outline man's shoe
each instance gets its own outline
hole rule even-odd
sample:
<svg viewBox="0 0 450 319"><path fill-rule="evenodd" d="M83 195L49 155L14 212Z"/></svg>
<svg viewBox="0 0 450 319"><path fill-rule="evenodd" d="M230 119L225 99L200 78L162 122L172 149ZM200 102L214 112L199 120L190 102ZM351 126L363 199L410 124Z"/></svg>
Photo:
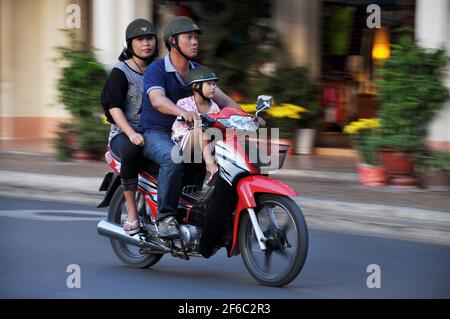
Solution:
<svg viewBox="0 0 450 319"><path fill-rule="evenodd" d="M171 216L162 220L158 223L158 227L159 237L165 239L177 238L180 234L178 228L178 224L175 218Z"/></svg>

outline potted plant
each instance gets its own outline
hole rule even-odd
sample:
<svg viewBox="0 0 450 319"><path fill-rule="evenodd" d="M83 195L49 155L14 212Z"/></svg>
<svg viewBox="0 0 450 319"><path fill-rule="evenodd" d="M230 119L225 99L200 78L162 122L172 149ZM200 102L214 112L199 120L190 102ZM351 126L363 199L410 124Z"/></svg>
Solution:
<svg viewBox="0 0 450 319"><path fill-rule="evenodd" d="M94 160L100 160L102 159L107 147L107 142L109 131L109 126L104 124L101 117L97 116L95 116L88 118L83 118L79 121L78 126L77 149L81 151L74 155L79 159Z"/></svg>
<svg viewBox="0 0 450 319"><path fill-rule="evenodd" d="M105 147L107 138L107 129L102 122L101 116L103 113L99 103L101 90L103 85L106 80L106 74L102 66L96 59L92 50L87 48L81 43L77 41L74 33L69 31L64 30L69 38L70 42L69 47L58 47L56 48L59 53L59 61L65 63L57 83L59 92L58 99L66 108L70 113L72 117L71 123L61 125L56 140L55 144L58 154L66 154L60 156L60 158L69 155L78 159L98 158L99 152L103 151ZM66 145L63 143L71 143L71 145ZM69 142L75 139L75 143Z"/></svg>
<svg viewBox="0 0 450 319"><path fill-rule="evenodd" d="M290 145L289 154L293 154L293 145L294 147L293 139L295 135L295 131L298 126L298 122L307 111L305 108L297 105L285 103L278 105L274 101L271 108L267 111L260 115L265 119L267 128L274 128L278 129L278 138L280 143ZM240 105L243 110L252 114L256 112L256 104L242 103ZM269 135L271 132L269 129ZM269 137L273 139L273 136Z"/></svg>
<svg viewBox="0 0 450 319"><path fill-rule="evenodd" d="M379 142L381 161L391 177L395 178L396 175L406 175L411 176L414 170L414 160L425 148L425 141L428 123L443 106L450 93L444 84L445 75L444 69L449 60L444 50L436 50L430 51L418 46L410 36L403 36L397 45L393 45L391 58L384 63L380 70L380 79L377 84L381 106L377 115L381 125Z"/></svg>
<svg viewBox="0 0 450 319"><path fill-rule="evenodd" d="M280 128L280 137L289 139L295 143L295 152L302 154L311 154L319 120L320 110L318 102L319 87L317 83L312 79L308 68L303 66L291 68L283 67L276 69L273 75L269 75L259 74L258 78L253 85L254 96L263 93L273 96L280 106L285 106L281 109L273 108L269 113L268 126Z"/></svg>
<svg viewBox="0 0 450 319"><path fill-rule="evenodd" d="M62 123L59 125L59 129L53 142L53 145L56 150L56 156L58 160L63 161L69 161L72 157L76 148L76 137L78 132L77 129L73 123Z"/></svg>
<svg viewBox="0 0 450 319"><path fill-rule="evenodd" d="M446 191L450 190L450 152L438 151L432 151L422 157L420 164L421 178L422 186L431 190Z"/></svg>
<svg viewBox="0 0 450 319"><path fill-rule="evenodd" d="M344 133L349 134L352 143L352 147L358 152L358 170L360 178L360 182L364 185L373 186L377 186L386 185L387 179L386 171L384 167L379 165L377 153L377 145L376 141L379 134L380 126L378 119L363 119L365 118L352 122L344 127Z"/></svg>

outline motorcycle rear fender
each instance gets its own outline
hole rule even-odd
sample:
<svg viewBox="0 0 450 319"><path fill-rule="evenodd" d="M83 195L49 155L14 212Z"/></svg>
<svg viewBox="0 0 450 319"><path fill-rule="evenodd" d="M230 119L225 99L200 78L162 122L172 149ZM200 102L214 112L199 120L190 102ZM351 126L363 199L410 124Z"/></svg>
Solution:
<svg viewBox="0 0 450 319"><path fill-rule="evenodd" d="M239 247L235 244L238 242L238 238L241 214L249 208L256 208L257 205L255 197L258 194L267 193L288 196L299 196L299 194L292 188L288 185L280 181L261 175L253 175L242 178L237 185L238 202L235 211L233 230L233 242L228 256L239 254Z"/></svg>
<svg viewBox="0 0 450 319"><path fill-rule="evenodd" d="M105 176L101 185L99 191L106 191L105 196L103 200L97 207L99 208L104 207L108 207L115 191L121 184L120 177L121 176L114 172L108 172Z"/></svg>

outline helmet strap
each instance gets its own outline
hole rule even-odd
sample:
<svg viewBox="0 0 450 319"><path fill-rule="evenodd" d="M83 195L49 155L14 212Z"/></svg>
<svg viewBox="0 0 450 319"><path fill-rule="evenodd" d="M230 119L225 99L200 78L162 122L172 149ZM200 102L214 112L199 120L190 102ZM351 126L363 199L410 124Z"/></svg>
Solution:
<svg viewBox="0 0 450 319"><path fill-rule="evenodd" d="M154 59L157 55L157 53L155 49L155 53L151 56L147 58L144 58L139 56L135 53L133 52L135 51L132 51L133 55L133 57L135 57L142 61L143 61L147 64L150 64Z"/></svg>
<svg viewBox="0 0 450 319"><path fill-rule="evenodd" d="M188 61L191 59L185 55L182 51L179 45L178 39L178 35L176 35L174 36L175 42L175 44L171 46L173 47L179 52L181 56L182 56Z"/></svg>
<svg viewBox="0 0 450 319"><path fill-rule="evenodd" d="M155 35L155 49L153 55L147 58L142 57L136 54L133 49L131 43L132 39L129 40L129 45L127 41L127 46L130 52L132 53L133 57L135 57L146 63L147 65L151 63L157 57L159 53L158 52L157 39Z"/></svg>
<svg viewBox="0 0 450 319"><path fill-rule="evenodd" d="M203 83L205 82L201 82L198 84L200 84L197 90L196 88L195 90L202 98L202 99L208 103L209 106L210 104L211 99L205 97L203 93Z"/></svg>

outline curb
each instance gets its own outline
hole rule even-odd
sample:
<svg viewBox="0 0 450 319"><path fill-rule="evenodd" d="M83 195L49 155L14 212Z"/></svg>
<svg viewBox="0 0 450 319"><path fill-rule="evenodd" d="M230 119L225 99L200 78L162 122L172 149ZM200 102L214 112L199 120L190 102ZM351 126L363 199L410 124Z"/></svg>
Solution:
<svg viewBox="0 0 450 319"><path fill-rule="evenodd" d="M358 174L354 173L342 172L318 171L307 170L285 169L281 169L275 173L269 175L276 177L306 177L313 178L328 179L344 181L355 182L359 182L359 178Z"/></svg>
<svg viewBox="0 0 450 319"><path fill-rule="evenodd" d="M442 211L434 211L415 208L339 201L333 200L304 197L294 197L293 200L297 203L304 213L306 221L311 228L349 233L360 235L378 236L403 240L408 240L443 245L450 245L450 212Z"/></svg>
<svg viewBox="0 0 450 319"><path fill-rule="evenodd" d="M340 231L365 235L371 235L445 245L450 245L450 211L436 211L407 207L340 201L329 199L306 197L301 196L291 198L301 207L308 225L312 228L333 231ZM98 191L103 178L90 178L5 171L0 171L0 195L11 196L19 198L29 198L56 201L92 204L96 205L102 200L104 193ZM292 176L288 170L285 176Z"/></svg>

